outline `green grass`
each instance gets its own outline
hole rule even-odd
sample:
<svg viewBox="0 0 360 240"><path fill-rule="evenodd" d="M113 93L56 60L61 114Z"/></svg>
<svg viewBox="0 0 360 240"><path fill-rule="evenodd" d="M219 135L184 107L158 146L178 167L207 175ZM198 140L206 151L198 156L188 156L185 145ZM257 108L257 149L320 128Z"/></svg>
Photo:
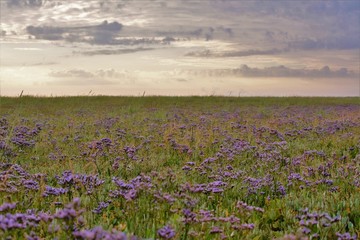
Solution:
<svg viewBox="0 0 360 240"><path fill-rule="evenodd" d="M68 97L43 98L24 96L20 98L0 97L0 141L7 146L0 150L0 203L17 202L16 209L0 211L0 216L10 213L25 213L28 208L54 214L76 197L80 198L84 224L80 224L78 216L71 223L58 219L25 229L0 230L0 236L15 239L24 238L31 233L46 239L63 238L72 234L66 226L88 229L98 226L110 231L114 229L143 238L158 239L157 230L169 224L176 232L175 239L219 239L226 236L231 239L265 239L282 238L287 235L314 237L318 233L318 239L337 239L336 233L360 234L360 98L311 98L293 97L289 98L229 97ZM85 187L79 182L69 188L66 194L44 197L45 186L62 187L56 177L69 170L74 174L98 175L104 182L88 195ZM111 179L117 178L127 183L138 176L148 176L151 180L151 188L142 177L134 200L128 200L122 196L112 197L111 192L120 189ZM300 233L303 229L297 216L311 218L301 211L307 207L310 213L327 213L330 217L340 216L341 220L322 226L330 220L321 217L316 224L308 223L309 234ZM34 141L34 146L26 147L13 143L19 126L25 126L29 131L41 125L39 132L25 138ZM202 222L184 222L183 209L189 209L201 220L201 210L212 211L214 219ZM227 186L220 186L222 193L189 191L200 184L210 185L216 181L223 181ZM239 201L264 209L264 212L242 210L236 205ZM100 215L92 212L101 202L111 200L110 204ZM106 138L112 141L112 146L96 149L96 142ZM39 186L37 190L27 189L22 180L35 180ZM22 177L14 169L14 163L19 165L30 174ZM58 225L61 230L52 233L48 232L49 225ZM235 229L243 224L254 224L254 229ZM231 223L221 218L235 216L240 222ZM213 226L221 228L222 233L210 233ZM303 180L290 179L293 174L298 174ZM127 152L127 147L136 149L134 154ZM16 186L17 191L9 192L10 185ZM163 198L168 195L174 200L169 202ZM187 165L191 167L188 172L182 168ZM203 162L210 158L216 158L208 163ZM42 177L33 174L43 173ZM54 205L59 201L63 205Z"/></svg>

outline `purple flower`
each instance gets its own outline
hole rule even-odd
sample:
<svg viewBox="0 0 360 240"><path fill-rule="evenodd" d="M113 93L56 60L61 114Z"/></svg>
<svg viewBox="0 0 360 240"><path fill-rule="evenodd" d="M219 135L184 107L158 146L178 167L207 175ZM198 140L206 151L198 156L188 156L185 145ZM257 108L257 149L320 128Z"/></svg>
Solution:
<svg viewBox="0 0 360 240"><path fill-rule="evenodd" d="M35 190L39 190L39 183L36 181L29 179L31 180L26 180L22 181L23 186L28 189Z"/></svg>
<svg viewBox="0 0 360 240"><path fill-rule="evenodd" d="M113 239L120 240L124 240L128 239L125 233L120 232L116 231L108 232L101 228L103 227L95 227L95 228L87 230L75 231L73 232L73 236L77 239L93 240L102 239L107 239L111 240Z"/></svg>
<svg viewBox="0 0 360 240"><path fill-rule="evenodd" d="M80 200L79 198L75 198L72 202L65 206L65 208L58 211L54 214L54 217L60 219L68 219L66 220L74 219L80 215L83 211L84 210L79 210L80 204Z"/></svg>
<svg viewBox="0 0 360 240"><path fill-rule="evenodd" d="M176 234L174 230L173 230L171 226L168 225L158 230L157 232L160 237L164 239L169 239L173 238Z"/></svg>
<svg viewBox="0 0 360 240"><path fill-rule="evenodd" d="M74 182L74 176L71 171L65 171L63 172L61 177L57 176L56 177L56 178L58 182L58 184L63 185L72 185Z"/></svg>
<svg viewBox="0 0 360 240"><path fill-rule="evenodd" d="M243 229L247 229L251 230L255 228L255 225L251 223L249 224L241 224L241 228Z"/></svg>
<svg viewBox="0 0 360 240"><path fill-rule="evenodd" d="M16 203L2 203L4 204L0 205L0 212L5 212L3 211L14 209L16 207Z"/></svg>
<svg viewBox="0 0 360 240"><path fill-rule="evenodd" d="M182 170L186 171L190 171L193 169L189 166L185 165L186 166L182 167Z"/></svg>
<svg viewBox="0 0 360 240"><path fill-rule="evenodd" d="M307 234L308 234L312 231L308 228L304 227L303 229L302 227L302 233Z"/></svg>
<svg viewBox="0 0 360 240"><path fill-rule="evenodd" d="M222 229L216 226L214 226L210 229L210 233L212 234L217 233L221 233L224 231Z"/></svg>
<svg viewBox="0 0 360 240"><path fill-rule="evenodd" d="M36 235L34 232L31 232L30 235L29 235L25 238L28 240L41 240L41 238L37 236Z"/></svg>
<svg viewBox="0 0 360 240"><path fill-rule="evenodd" d="M44 221L45 220L43 217L44 213L37 214L33 211L28 210L26 213L18 213L12 214L8 213L4 215L0 215L0 229L4 230L5 231L13 229L24 229L30 227L36 227L39 225L40 221Z"/></svg>
<svg viewBox="0 0 360 240"><path fill-rule="evenodd" d="M238 200L236 207L240 209L240 210L244 210L243 209L251 212L252 211L264 212L264 209L259 207L251 206L247 205L245 202L239 201Z"/></svg>
<svg viewBox="0 0 360 240"><path fill-rule="evenodd" d="M222 193L224 190L220 188L215 187L210 189L212 191L210 192L217 193Z"/></svg>
<svg viewBox="0 0 360 240"><path fill-rule="evenodd" d="M185 218L184 218L183 222L188 223L192 222L196 222L197 221L196 216L196 214L189 209L185 208L187 209L183 209L182 212Z"/></svg>
<svg viewBox="0 0 360 240"><path fill-rule="evenodd" d="M338 240L356 240L357 238L356 234L352 235L350 233L346 232L347 233L339 234L341 233L336 233L336 235L338 238Z"/></svg>
<svg viewBox="0 0 360 240"><path fill-rule="evenodd" d="M45 192L43 194L44 197L51 195L58 196L64 194L68 192L68 189L60 188L55 188L50 186L46 186L45 188Z"/></svg>
<svg viewBox="0 0 360 240"><path fill-rule="evenodd" d="M91 194L94 190L94 188L98 187L104 183L104 180L101 180L98 176L98 175L75 174L74 174L70 171L64 171L61 176L56 176L56 178L58 182L58 184L69 187L74 187L77 189L81 187L81 186L85 188L87 190L87 194Z"/></svg>
<svg viewBox="0 0 360 240"><path fill-rule="evenodd" d="M110 202L110 201L106 202L100 202L97 208L96 208L91 212L93 212L97 214L103 213L102 212L103 210L109 206Z"/></svg>
<svg viewBox="0 0 360 240"><path fill-rule="evenodd" d="M286 190L284 186L282 185L281 184L278 188L278 192L282 195L284 195L282 196L286 195Z"/></svg>
<svg viewBox="0 0 360 240"><path fill-rule="evenodd" d="M8 148L7 143L6 145L5 141L0 141L0 150L4 150Z"/></svg>
<svg viewBox="0 0 360 240"><path fill-rule="evenodd" d="M103 138L102 140L101 138L101 142L105 147L109 147L113 144L112 143L111 139L107 138Z"/></svg>

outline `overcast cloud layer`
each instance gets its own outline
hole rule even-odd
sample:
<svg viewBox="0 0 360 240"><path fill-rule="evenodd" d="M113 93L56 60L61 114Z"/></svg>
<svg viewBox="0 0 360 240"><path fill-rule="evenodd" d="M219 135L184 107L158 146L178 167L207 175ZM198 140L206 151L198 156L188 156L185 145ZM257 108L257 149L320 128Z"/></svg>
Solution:
<svg viewBox="0 0 360 240"><path fill-rule="evenodd" d="M360 32L360 2L356 0L289 0L247 1L225 0L133 0L103 1L7 0L1 2L0 69L1 88L2 95L16 95L23 90L29 94L42 95L82 95L92 90L98 94L123 95L138 95L144 93L158 95L261 95L278 95L359 96Z"/></svg>

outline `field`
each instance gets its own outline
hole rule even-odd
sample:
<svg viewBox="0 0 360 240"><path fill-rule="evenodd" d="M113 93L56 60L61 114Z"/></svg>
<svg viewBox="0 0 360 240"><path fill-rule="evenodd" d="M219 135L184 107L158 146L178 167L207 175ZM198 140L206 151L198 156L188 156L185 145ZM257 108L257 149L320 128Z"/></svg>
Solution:
<svg viewBox="0 0 360 240"><path fill-rule="evenodd" d="M68 97L42 98L25 96L20 98L0 98L0 239L225 239L357 239L360 233L360 98L243 98L221 97Z"/></svg>

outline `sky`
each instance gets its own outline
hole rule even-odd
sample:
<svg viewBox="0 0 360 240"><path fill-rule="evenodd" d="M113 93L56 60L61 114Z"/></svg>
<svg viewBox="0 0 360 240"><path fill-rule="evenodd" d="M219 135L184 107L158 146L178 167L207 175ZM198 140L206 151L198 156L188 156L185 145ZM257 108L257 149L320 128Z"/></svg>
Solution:
<svg viewBox="0 0 360 240"><path fill-rule="evenodd" d="M25 95L48 96L93 95L130 95L134 96L151 95L181 96L190 95L259 96L360 96L360 1L356 0L173 0L80 0L1 0L0 25L0 88L2 96L18 96L23 90Z"/></svg>

